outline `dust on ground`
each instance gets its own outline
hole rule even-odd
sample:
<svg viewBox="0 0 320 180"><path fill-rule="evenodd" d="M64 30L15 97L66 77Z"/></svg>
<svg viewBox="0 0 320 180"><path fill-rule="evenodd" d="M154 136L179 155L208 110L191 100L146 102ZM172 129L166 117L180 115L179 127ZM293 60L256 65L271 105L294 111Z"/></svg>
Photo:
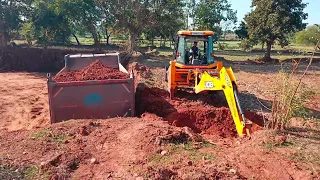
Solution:
<svg viewBox="0 0 320 180"><path fill-rule="evenodd" d="M10 131L22 129L30 129L38 127L42 127L49 124L48 92L45 78L42 74L28 73L1 73L0 76L0 114L1 124L0 129L6 129Z"/></svg>

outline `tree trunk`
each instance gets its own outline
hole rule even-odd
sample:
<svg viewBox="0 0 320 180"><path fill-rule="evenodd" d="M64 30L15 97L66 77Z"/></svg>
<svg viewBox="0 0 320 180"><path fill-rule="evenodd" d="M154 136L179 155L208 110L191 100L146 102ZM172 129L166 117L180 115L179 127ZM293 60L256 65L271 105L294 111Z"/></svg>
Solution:
<svg viewBox="0 0 320 180"><path fill-rule="evenodd" d="M154 39L152 38L151 42L151 46L154 46Z"/></svg>
<svg viewBox="0 0 320 180"><path fill-rule="evenodd" d="M108 29L106 28L105 32L106 34L106 44L109 45L109 41L111 34L112 33L108 33Z"/></svg>
<svg viewBox="0 0 320 180"><path fill-rule="evenodd" d="M88 23L88 27L87 25L88 30L91 34L94 40L94 46L98 49L100 49L100 43L98 35L95 27L92 23Z"/></svg>
<svg viewBox="0 0 320 180"><path fill-rule="evenodd" d="M77 45L81 45L77 37L73 32L72 34L75 39L76 39L77 43Z"/></svg>
<svg viewBox="0 0 320 180"><path fill-rule="evenodd" d="M99 41L97 33L95 31L91 31L92 36L94 40L94 44L97 48L99 45Z"/></svg>
<svg viewBox="0 0 320 180"><path fill-rule="evenodd" d="M5 33L1 33L0 36L0 47L6 47L7 45L7 41L8 43L7 37Z"/></svg>
<svg viewBox="0 0 320 180"><path fill-rule="evenodd" d="M266 42L267 46L267 49L265 53L264 61L269 62L267 61L271 61L271 55L272 41L268 41Z"/></svg>
<svg viewBox="0 0 320 180"><path fill-rule="evenodd" d="M130 31L129 34L129 40L128 51L131 53L135 51L136 49L136 43L135 41L137 37L138 36L136 32Z"/></svg>
<svg viewBox="0 0 320 180"><path fill-rule="evenodd" d="M111 34L107 35L107 45L109 45L109 42Z"/></svg>

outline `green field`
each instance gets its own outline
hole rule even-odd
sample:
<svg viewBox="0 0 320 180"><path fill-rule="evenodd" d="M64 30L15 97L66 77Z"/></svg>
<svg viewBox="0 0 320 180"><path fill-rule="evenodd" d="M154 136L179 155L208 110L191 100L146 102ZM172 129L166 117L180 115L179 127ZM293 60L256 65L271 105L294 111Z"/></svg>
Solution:
<svg viewBox="0 0 320 180"><path fill-rule="evenodd" d="M262 49L262 45L255 45L251 51L244 51L240 49L239 45L240 41L220 41L224 48L223 50L219 49L218 43L214 45L215 49L215 54L220 57L222 57L228 60L237 61L252 60L261 59L264 55L264 49ZM290 59L297 59L310 57L311 52L313 51L314 47L310 46L305 46L293 44L291 44L282 48L280 45L274 45L271 54L273 58L281 60L279 61ZM166 40L165 47L163 41L159 40L154 40L153 44L157 49L157 53L160 55L169 56L173 56L173 51L171 48L172 44L170 40ZM93 38L87 37L78 37L79 42L83 45L88 45L90 46L94 44ZM115 45L124 46L127 42L126 40L118 39L115 37L111 37L109 43ZM147 40L138 40L137 43L138 47L147 47L152 46L152 42ZM77 45L75 38L71 37L70 36L70 40L73 45ZM25 44L26 42L22 40L16 40L15 42L18 44ZM100 41L102 44L106 44L106 39L101 38ZM65 48L65 46L55 46L55 48ZM320 58L320 54L316 54L316 58Z"/></svg>

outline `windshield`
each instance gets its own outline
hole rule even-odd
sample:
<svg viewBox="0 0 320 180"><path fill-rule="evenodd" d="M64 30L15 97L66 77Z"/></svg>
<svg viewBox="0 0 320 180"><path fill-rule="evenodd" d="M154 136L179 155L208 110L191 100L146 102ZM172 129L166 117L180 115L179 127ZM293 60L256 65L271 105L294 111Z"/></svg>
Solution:
<svg viewBox="0 0 320 180"><path fill-rule="evenodd" d="M180 36L179 40L178 49L180 56L177 60L179 63L194 65L205 65L213 63L213 59L211 56L212 50L213 52L213 48L208 41L212 41L212 37L210 36Z"/></svg>

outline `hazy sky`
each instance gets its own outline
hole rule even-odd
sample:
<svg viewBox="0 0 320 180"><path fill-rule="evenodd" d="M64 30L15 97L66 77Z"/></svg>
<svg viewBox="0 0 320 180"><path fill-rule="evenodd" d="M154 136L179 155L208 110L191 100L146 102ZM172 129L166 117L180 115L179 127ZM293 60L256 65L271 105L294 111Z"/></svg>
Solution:
<svg viewBox="0 0 320 180"><path fill-rule="evenodd" d="M305 12L308 13L308 19L304 22L308 23L308 25L316 24L320 24L320 0L303 0L304 3L309 3L305 9ZM252 0L230 0L228 1L232 4L232 8L235 10L237 10L238 16L238 21L241 21L248 12L250 12L251 8L250 8Z"/></svg>

